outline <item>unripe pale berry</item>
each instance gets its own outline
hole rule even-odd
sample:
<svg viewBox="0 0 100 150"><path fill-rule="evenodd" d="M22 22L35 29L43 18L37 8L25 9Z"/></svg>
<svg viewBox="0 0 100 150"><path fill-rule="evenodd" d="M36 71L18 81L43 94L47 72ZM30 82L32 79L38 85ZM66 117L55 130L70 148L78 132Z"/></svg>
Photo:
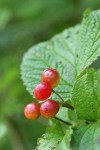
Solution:
<svg viewBox="0 0 100 150"><path fill-rule="evenodd" d="M42 82L46 82L49 83L52 88L56 87L58 85L60 77L59 78L59 74L57 70L50 68L48 68L44 70L41 76L41 80Z"/></svg>
<svg viewBox="0 0 100 150"><path fill-rule="evenodd" d="M34 96L36 99L41 101L44 100L48 99L50 97L52 90L51 92L51 88L49 84L47 83L41 83L37 85L34 89Z"/></svg>
<svg viewBox="0 0 100 150"><path fill-rule="evenodd" d="M24 114L27 119L35 120L38 119L39 115L40 117L40 105L38 103L32 102L33 103L29 103L29 104L25 106L24 110Z"/></svg>
<svg viewBox="0 0 100 150"><path fill-rule="evenodd" d="M59 104L55 101L50 99L41 104L40 111L41 115L47 118L51 118L55 116L59 110Z"/></svg>

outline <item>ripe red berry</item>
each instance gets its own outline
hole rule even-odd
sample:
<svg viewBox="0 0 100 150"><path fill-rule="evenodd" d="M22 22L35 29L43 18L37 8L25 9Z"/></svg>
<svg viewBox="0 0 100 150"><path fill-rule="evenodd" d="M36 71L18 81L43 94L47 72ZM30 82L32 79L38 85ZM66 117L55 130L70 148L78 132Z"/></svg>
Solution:
<svg viewBox="0 0 100 150"><path fill-rule="evenodd" d="M46 68L48 69L44 70L43 74L42 72L41 80L42 82L46 82L49 83L52 88L53 88L57 86L59 82L59 77L60 79L58 71L54 69L50 68Z"/></svg>
<svg viewBox="0 0 100 150"><path fill-rule="evenodd" d="M47 118L51 118L55 116L59 110L59 104L55 101L50 99L41 104L40 111L41 115Z"/></svg>
<svg viewBox="0 0 100 150"><path fill-rule="evenodd" d="M36 99L41 101L44 100L45 100L50 97L52 90L51 92L51 88L49 84L47 83L41 83L37 85L34 90L34 95Z"/></svg>
<svg viewBox="0 0 100 150"><path fill-rule="evenodd" d="M38 103L32 102L33 103L29 103L29 104L25 106L24 110L24 114L27 119L36 120L40 115L40 105Z"/></svg>

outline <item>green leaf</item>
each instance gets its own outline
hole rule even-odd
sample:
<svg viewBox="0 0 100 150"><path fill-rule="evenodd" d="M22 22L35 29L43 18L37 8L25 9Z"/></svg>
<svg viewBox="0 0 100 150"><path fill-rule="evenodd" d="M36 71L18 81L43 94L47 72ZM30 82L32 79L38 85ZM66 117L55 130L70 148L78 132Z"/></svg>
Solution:
<svg viewBox="0 0 100 150"><path fill-rule="evenodd" d="M5 136L1 139L0 137L0 150L13 150L10 139L9 139L8 135Z"/></svg>
<svg viewBox="0 0 100 150"><path fill-rule="evenodd" d="M69 128L67 130L65 135L63 139L59 145L58 149L56 150L71 150L71 144L70 146L71 139L72 133L73 135L73 130L71 126L69 126Z"/></svg>
<svg viewBox="0 0 100 150"><path fill-rule="evenodd" d="M11 18L12 17L12 13L11 13L10 9L6 8L2 8L4 7L0 8L0 30L3 29L4 29L4 28L7 24Z"/></svg>
<svg viewBox="0 0 100 150"><path fill-rule="evenodd" d="M81 78L77 80L74 86L72 93L72 100L74 104L77 115L79 119L83 119L90 120L94 121L100 119L100 70L96 71L95 71L91 69L87 70L86 74L81 77Z"/></svg>
<svg viewBox="0 0 100 150"><path fill-rule="evenodd" d="M56 116L61 119L68 122L71 122L71 118L70 120L68 112L69 110L64 107L60 107L59 111Z"/></svg>
<svg viewBox="0 0 100 150"><path fill-rule="evenodd" d="M86 67L87 67L96 60L99 55L100 57L100 10L96 10L98 11L93 11L91 14L90 11L86 12L83 19L81 28L80 37L79 54L80 54L79 57L77 64L77 68L78 74L79 76L80 72L83 72Z"/></svg>
<svg viewBox="0 0 100 150"><path fill-rule="evenodd" d="M24 55L23 60L21 67L21 72L23 81L31 95L33 95L33 90L36 85L40 82L40 78L41 74L44 69L49 67L57 69L59 71L61 80L59 85L55 90L61 95L64 100L66 100L70 98L70 92L75 81L78 74L79 75L83 72L86 67L87 67L95 61L100 54L100 49L99 45L100 45L99 39L100 35L100 29L99 31L100 25L100 11L95 11L91 13L88 12L84 17L81 29L79 25L74 27L75 28L70 28L67 30L58 35L53 38L48 42L41 43L33 47ZM58 99L55 94L52 94L52 99L53 97L55 100L59 100ZM79 31L80 33L80 39L79 36Z"/></svg>
<svg viewBox="0 0 100 150"><path fill-rule="evenodd" d="M24 55L23 62L21 68L22 80L23 78L24 83L27 87L27 90L31 93L29 94L33 95L33 90L36 85L37 84L42 81L40 81L41 74L45 68L49 67L57 69L59 71L61 80L59 85L56 89L59 94L65 99L70 96L70 91L72 87L73 82L75 79L75 50L77 45L78 39L79 30L79 26L76 26L76 27L66 30L60 34L56 36L48 42L41 43L33 47ZM53 98L57 99L56 95L54 93Z"/></svg>
<svg viewBox="0 0 100 150"><path fill-rule="evenodd" d="M56 122L56 123L51 126L52 127L47 128L46 132L47 133L43 134L42 138L39 139L37 148L35 149L38 150L58 150L58 146L61 141L63 138L64 134L62 129L60 123Z"/></svg>
<svg viewBox="0 0 100 150"><path fill-rule="evenodd" d="M61 107L61 105L59 111L56 115L56 117L57 117L61 119L66 122L73 124L76 124L76 122L80 122L81 121L77 119L77 115L76 115L75 111L73 111L64 107Z"/></svg>
<svg viewBox="0 0 100 150"><path fill-rule="evenodd" d="M100 148L100 119L98 122L88 125L81 125L77 127L76 126L73 132L71 144L72 146L72 150L99 150Z"/></svg>

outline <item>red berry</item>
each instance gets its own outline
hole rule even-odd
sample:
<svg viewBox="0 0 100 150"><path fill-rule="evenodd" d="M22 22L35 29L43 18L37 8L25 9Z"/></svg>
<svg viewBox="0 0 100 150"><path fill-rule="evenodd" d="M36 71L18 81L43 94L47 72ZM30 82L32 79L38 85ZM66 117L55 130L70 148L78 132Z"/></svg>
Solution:
<svg viewBox="0 0 100 150"><path fill-rule="evenodd" d="M37 85L34 90L34 95L37 100L41 100L39 101L45 100L50 97L51 93L51 88L49 84L47 83L41 83Z"/></svg>
<svg viewBox="0 0 100 150"><path fill-rule="evenodd" d="M24 114L27 119L36 120L40 115L40 105L37 103L33 102L31 103L30 103L27 105L26 106L24 109Z"/></svg>
<svg viewBox="0 0 100 150"><path fill-rule="evenodd" d="M41 115L47 118L51 118L55 116L59 110L59 104L55 101L50 99L41 104L40 111Z"/></svg>
<svg viewBox="0 0 100 150"><path fill-rule="evenodd" d="M59 81L59 74L57 70L50 68L48 68L45 70L44 71L42 74L41 78L42 82L46 82L49 83L52 88L56 87L58 85Z"/></svg>

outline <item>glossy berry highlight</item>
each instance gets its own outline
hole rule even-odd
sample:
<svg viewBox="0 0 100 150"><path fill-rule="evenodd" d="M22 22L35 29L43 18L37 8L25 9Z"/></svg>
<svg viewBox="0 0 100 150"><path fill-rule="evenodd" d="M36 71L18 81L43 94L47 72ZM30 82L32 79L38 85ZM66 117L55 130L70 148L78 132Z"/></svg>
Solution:
<svg viewBox="0 0 100 150"><path fill-rule="evenodd" d="M52 90L51 92L51 88L49 84L47 83L41 83L37 85L34 90L34 97L38 100L42 101L48 99L50 97Z"/></svg>
<svg viewBox="0 0 100 150"><path fill-rule="evenodd" d="M24 110L24 114L27 119L34 120L38 119L40 115L40 105L38 103L32 102L33 103L29 103L29 104L25 106Z"/></svg>
<svg viewBox="0 0 100 150"><path fill-rule="evenodd" d="M59 104L55 101L50 99L48 100L43 103L42 104L40 108L40 111L41 115L47 118L51 118L55 116L59 110Z"/></svg>
<svg viewBox="0 0 100 150"><path fill-rule="evenodd" d="M41 80L42 82L46 82L49 83L52 88L56 87L58 84L60 79L59 74L57 70L50 68L48 68L44 70L41 76Z"/></svg>

